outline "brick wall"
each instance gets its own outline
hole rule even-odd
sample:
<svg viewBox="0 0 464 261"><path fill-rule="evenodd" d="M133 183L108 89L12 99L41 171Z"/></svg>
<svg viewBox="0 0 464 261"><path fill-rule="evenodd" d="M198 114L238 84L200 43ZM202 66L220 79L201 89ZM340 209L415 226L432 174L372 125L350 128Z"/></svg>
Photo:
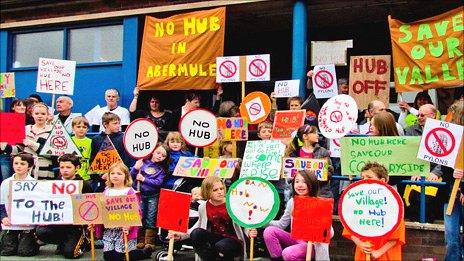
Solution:
<svg viewBox="0 0 464 261"><path fill-rule="evenodd" d="M439 260L443 260L445 252L444 231L444 226L439 224L422 224L414 222L406 222L406 244L403 248L403 260L420 260L423 258L428 258L435 257ZM333 225L335 232L335 234L330 244L330 255L332 261L353 260L355 246L353 242L341 236L343 228L340 222L337 218L334 218Z"/></svg>

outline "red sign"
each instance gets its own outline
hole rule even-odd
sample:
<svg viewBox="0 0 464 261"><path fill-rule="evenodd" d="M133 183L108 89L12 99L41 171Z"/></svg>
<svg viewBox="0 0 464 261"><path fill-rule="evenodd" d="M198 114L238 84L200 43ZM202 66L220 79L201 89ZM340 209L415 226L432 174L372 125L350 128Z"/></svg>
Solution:
<svg viewBox="0 0 464 261"><path fill-rule="evenodd" d="M300 196L296 196L292 199L294 200L293 218L291 232L292 238L297 239L314 242L330 243L331 235L332 216L333 204L334 202L332 198L304 197Z"/></svg>
<svg viewBox="0 0 464 261"><path fill-rule="evenodd" d="M8 113L0 112L0 142L6 142L11 145L18 143L22 143L25 137L25 113Z"/></svg>
<svg viewBox="0 0 464 261"><path fill-rule="evenodd" d="M285 111L276 111L274 119L273 127L272 132L272 139L280 139L291 138L291 134L300 127L303 126L305 118L305 110L289 110Z"/></svg>
<svg viewBox="0 0 464 261"><path fill-rule="evenodd" d="M326 89L333 85L334 79L334 78L330 72L326 70L322 70L318 72L317 73L315 76L315 82L317 86L323 89Z"/></svg>
<svg viewBox="0 0 464 261"><path fill-rule="evenodd" d="M164 229L171 230L179 232L186 233L188 229L189 217L189 212L191 199L191 195L187 193L178 192L170 190L165 189L161 189L159 200L158 208L157 221L157 227L160 227Z"/></svg>
<svg viewBox="0 0 464 261"><path fill-rule="evenodd" d="M442 128L435 128L429 132L426 136L425 140L425 144L427 151L431 154L436 157L443 157L449 155L453 150L455 146L455 140L453 135L448 129Z"/></svg>

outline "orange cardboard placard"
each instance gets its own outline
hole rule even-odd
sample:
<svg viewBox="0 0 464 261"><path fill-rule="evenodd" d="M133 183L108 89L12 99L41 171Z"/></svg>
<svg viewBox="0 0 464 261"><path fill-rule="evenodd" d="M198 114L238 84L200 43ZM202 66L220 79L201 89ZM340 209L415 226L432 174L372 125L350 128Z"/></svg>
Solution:
<svg viewBox="0 0 464 261"><path fill-rule="evenodd" d="M131 227L129 226L141 226L141 214L140 216L138 197L135 193L131 195L115 196L103 196L103 223L106 228Z"/></svg>
<svg viewBox="0 0 464 261"><path fill-rule="evenodd" d="M276 111L275 114L272 132L272 139L282 139L291 138L291 134L300 127L303 126L305 118L306 110L288 110L284 111Z"/></svg>
<svg viewBox="0 0 464 261"><path fill-rule="evenodd" d="M241 116L246 118L249 124L256 124L262 122L266 119L269 114L271 110L271 102L269 98L265 93L261 92L252 92L247 95L242 101L240 105L240 112Z"/></svg>
<svg viewBox="0 0 464 261"><path fill-rule="evenodd" d="M107 136L101 146L99 151L95 157L95 158L91 164L90 169L90 173L97 173L104 174L108 172L110 166L113 164L122 160L114 146L108 136Z"/></svg>
<svg viewBox="0 0 464 261"><path fill-rule="evenodd" d="M91 224L103 224L103 218L102 193L89 193L87 194L80 194L72 195L73 213L73 224L78 224L82 225Z"/></svg>

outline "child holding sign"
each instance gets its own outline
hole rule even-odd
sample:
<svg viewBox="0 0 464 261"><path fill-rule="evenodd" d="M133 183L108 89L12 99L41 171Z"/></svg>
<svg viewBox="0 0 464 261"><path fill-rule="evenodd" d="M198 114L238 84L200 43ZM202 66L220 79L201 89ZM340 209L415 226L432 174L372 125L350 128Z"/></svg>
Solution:
<svg viewBox="0 0 464 261"><path fill-rule="evenodd" d="M117 260L125 260L125 253L126 249L124 239L124 234L127 235L127 246L130 258L131 261L144 259L151 256L151 251L145 250L140 250L136 249L136 242L138 230L138 227L124 227L120 228L105 228L103 232L103 239L104 245L103 249L104 253L104 260L112 261ZM117 162L110 166L109 171L108 179L106 182L107 187L103 193L106 196L112 196L131 195L137 193L132 187L132 179L130 175L129 170L123 162ZM97 237L100 238L102 233L100 226L96 226L96 231Z"/></svg>
<svg viewBox="0 0 464 261"><path fill-rule="evenodd" d="M396 230L386 238L380 238L379 240L375 240L363 242L360 238L350 234L347 229L343 229L343 236L353 241L356 245L355 255L354 260L366 260L366 254L370 254L374 260L402 260L402 251L401 246L405 244L405 225L404 220L401 220L400 224ZM379 180L387 183L389 178L387 169L382 165L376 162L369 162L361 169L361 175L363 179L368 179Z"/></svg>
<svg viewBox="0 0 464 261"><path fill-rule="evenodd" d="M201 190L203 197L207 201L200 204L198 210L199 218L196 224L188 230L188 234L184 234L177 232L170 232L168 237L177 239L190 237L196 254L204 260L232 260L236 257L240 256L245 259L246 251L245 239L241 227L233 222L226 209L226 188L223 181L219 177L213 176L209 176L204 179L202 183Z"/></svg>
<svg viewBox="0 0 464 261"><path fill-rule="evenodd" d="M136 162L130 172L132 179L137 180L140 184L142 219L143 229L139 231L137 248L141 249L144 248L154 251L154 244L153 239L156 234L155 229L157 209L160 190L162 183L167 172L170 159L169 154L169 149L165 144L158 143L150 158L146 160L141 159ZM138 188L136 183L133 184L134 189Z"/></svg>
<svg viewBox="0 0 464 261"><path fill-rule="evenodd" d="M11 256L15 255L22 256L33 256L37 255L39 248L34 235L34 226L20 226L12 225L8 214L7 207L10 201L10 185L12 180L35 180L29 174L34 165L34 160L32 155L28 153L19 153L13 157L13 166L14 174L10 177L2 182L0 190L1 194L0 201L0 214L2 229L4 234L1 240L1 256Z"/></svg>
<svg viewBox="0 0 464 261"><path fill-rule="evenodd" d="M263 236L272 260L305 260L307 247L307 242L302 240L296 240L292 238L290 233L284 230L291 224L294 202L292 197L287 203L284 213L280 219L278 220L271 221L264 231ZM293 195L312 197L317 197L319 193L319 183L313 171L301 170L296 175L293 182ZM322 243L313 243L315 251L315 256L316 260L329 260L329 251L328 244ZM250 229L249 237L255 237L257 234L256 229ZM332 227L330 236L333 237L334 232Z"/></svg>

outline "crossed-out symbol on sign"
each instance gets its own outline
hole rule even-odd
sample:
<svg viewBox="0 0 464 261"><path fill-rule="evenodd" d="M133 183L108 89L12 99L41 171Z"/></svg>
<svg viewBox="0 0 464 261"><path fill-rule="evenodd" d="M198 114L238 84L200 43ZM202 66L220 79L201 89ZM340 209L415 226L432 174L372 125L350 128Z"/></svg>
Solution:
<svg viewBox="0 0 464 261"><path fill-rule="evenodd" d="M330 120L335 123L336 123L340 122L343 118L342 112L338 111L333 111L330 115Z"/></svg>
<svg viewBox="0 0 464 261"><path fill-rule="evenodd" d="M257 115L260 113L262 108L260 104L258 103L252 103L249 107L249 112L252 116Z"/></svg>
<svg viewBox="0 0 464 261"><path fill-rule="evenodd" d="M453 150L455 146L455 139L452 133L448 130L444 128L435 128L430 131L426 136L425 141L425 146L428 152L432 155L438 157L443 157L449 155Z"/></svg>
<svg viewBox="0 0 464 261"><path fill-rule="evenodd" d="M315 82L316 84L319 88L326 89L333 85L334 79L332 75L329 71L325 70L320 70L322 71L317 72L315 76Z"/></svg>
<svg viewBox="0 0 464 261"><path fill-rule="evenodd" d="M237 70L237 66L231 61L224 61L224 62L220 64L219 71L220 74L225 78L230 78L234 76L236 74Z"/></svg>
<svg viewBox="0 0 464 261"><path fill-rule="evenodd" d="M255 77L259 77L264 75L267 69L267 66L265 62L261 59L253 59L249 65L249 68L248 68L251 75L252 75Z"/></svg>
<svg viewBox="0 0 464 261"><path fill-rule="evenodd" d="M99 211L98 207L94 202L90 201L84 201L79 207L79 214L82 219L86 221L93 221L97 219L99 215Z"/></svg>
<svg viewBox="0 0 464 261"><path fill-rule="evenodd" d="M58 149L62 149L67 147L67 141L64 137L60 136L56 136L51 139L51 144Z"/></svg>

